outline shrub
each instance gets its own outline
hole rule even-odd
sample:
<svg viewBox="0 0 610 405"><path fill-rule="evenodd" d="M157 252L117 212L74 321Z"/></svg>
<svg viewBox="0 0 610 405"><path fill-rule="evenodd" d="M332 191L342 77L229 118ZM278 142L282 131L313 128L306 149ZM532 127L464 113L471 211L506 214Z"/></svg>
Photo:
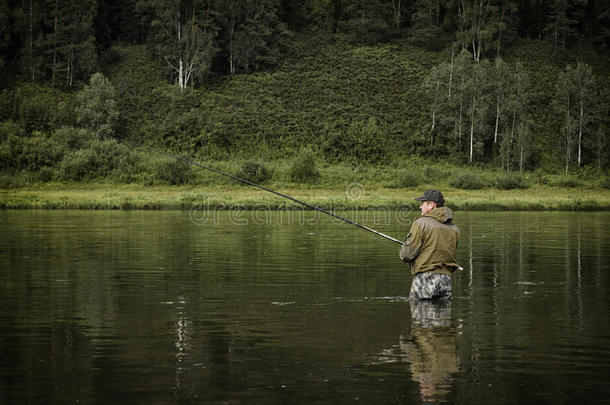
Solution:
<svg viewBox="0 0 610 405"><path fill-rule="evenodd" d="M496 188L501 190L524 189L529 187L525 179L522 175L512 173L510 174L506 174L500 175L495 179L494 183Z"/></svg>
<svg viewBox="0 0 610 405"><path fill-rule="evenodd" d="M79 149L81 150L72 151L65 154L61 163L59 171L61 179L76 181L96 178L98 165L97 157L94 151L90 149Z"/></svg>
<svg viewBox="0 0 610 405"><path fill-rule="evenodd" d="M610 189L610 177L606 177L601 180L601 187L606 189Z"/></svg>
<svg viewBox="0 0 610 405"><path fill-rule="evenodd" d="M447 177L447 173L435 167L431 166L425 166L423 170L423 176L427 179L432 179L436 181L440 179Z"/></svg>
<svg viewBox="0 0 610 405"><path fill-rule="evenodd" d="M160 180L165 183L172 185L184 184L188 182L192 175L191 166L184 162L173 158L164 157L152 162L154 166L153 169L156 179Z"/></svg>
<svg viewBox="0 0 610 405"><path fill-rule="evenodd" d="M413 187L419 186L422 182L422 179L420 175L411 171L409 171L402 173L399 178L398 185L398 186L402 188Z"/></svg>
<svg viewBox="0 0 610 405"><path fill-rule="evenodd" d="M572 188L574 188L581 187L583 184L581 180L574 176L567 175L564 175L556 177L551 181L551 185L559 187Z"/></svg>
<svg viewBox="0 0 610 405"><path fill-rule="evenodd" d="M68 149L80 149L86 146L94 137L93 133L85 129L78 129L70 126L66 126L57 129L53 132L52 136L60 143L65 145Z"/></svg>
<svg viewBox="0 0 610 405"><path fill-rule="evenodd" d="M37 174L37 179L41 182L48 182L52 180L54 176L54 171L51 167L45 166L40 168Z"/></svg>
<svg viewBox="0 0 610 405"><path fill-rule="evenodd" d="M464 172L459 174L450 181L450 185L456 188L464 189L468 190L485 188L483 187L487 186L477 173L469 172Z"/></svg>
<svg viewBox="0 0 610 405"><path fill-rule="evenodd" d="M22 147L21 154L15 157L20 169L33 173L44 167L51 167L62 160L64 152L61 144L57 142L55 138L49 137L45 134L36 131L31 137L24 138L22 141Z"/></svg>
<svg viewBox="0 0 610 405"><path fill-rule="evenodd" d="M125 144L112 140L105 139L101 140L96 139L91 142L90 147L94 152L97 158L97 175L101 177L105 177L118 167L125 156L129 156L130 152L129 148Z"/></svg>
<svg viewBox="0 0 610 405"><path fill-rule="evenodd" d="M309 182L315 182L320 176L316 166L316 161L313 152L308 149L303 149L294 160L288 172L290 179L296 182L308 183Z"/></svg>
<svg viewBox="0 0 610 405"><path fill-rule="evenodd" d="M17 188L23 186L23 180L21 176L16 176L11 174L5 173L1 173L0 171L0 189L4 189Z"/></svg>
<svg viewBox="0 0 610 405"><path fill-rule="evenodd" d="M245 179L251 182L259 184L264 182L268 180L271 176L271 172L264 164L251 160L247 160L241 164L240 169L236 175L241 178Z"/></svg>

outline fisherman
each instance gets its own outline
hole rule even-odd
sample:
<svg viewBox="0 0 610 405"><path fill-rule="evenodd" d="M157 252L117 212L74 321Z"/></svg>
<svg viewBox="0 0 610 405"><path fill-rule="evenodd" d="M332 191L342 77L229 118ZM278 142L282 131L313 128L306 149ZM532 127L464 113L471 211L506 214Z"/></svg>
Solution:
<svg viewBox="0 0 610 405"><path fill-rule="evenodd" d="M409 298L411 300L438 299L448 299L452 298L451 289L451 274L460 267L456 260L456 249L460 231L457 226L452 223L453 217L452 211L444 205L444 198L441 192L437 190L429 189L422 196L414 199L421 202L420 208L422 216L414 221L400 251L400 259L409 264L413 276Z"/></svg>

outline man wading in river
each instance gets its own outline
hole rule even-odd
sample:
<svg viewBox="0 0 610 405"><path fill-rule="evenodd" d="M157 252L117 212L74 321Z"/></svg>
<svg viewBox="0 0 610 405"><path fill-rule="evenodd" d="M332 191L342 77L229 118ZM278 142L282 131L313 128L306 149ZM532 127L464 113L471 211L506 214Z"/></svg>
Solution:
<svg viewBox="0 0 610 405"><path fill-rule="evenodd" d="M452 223L453 215L451 210L444 206L444 199L442 193L437 190L427 190L422 196L414 199L421 202L420 209L423 216L414 221L405 242L400 251L400 259L409 264L413 278L409 298L413 300L451 298L451 280L450 275L456 270L460 268L455 258L458 239L460 231L457 226Z"/></svg>

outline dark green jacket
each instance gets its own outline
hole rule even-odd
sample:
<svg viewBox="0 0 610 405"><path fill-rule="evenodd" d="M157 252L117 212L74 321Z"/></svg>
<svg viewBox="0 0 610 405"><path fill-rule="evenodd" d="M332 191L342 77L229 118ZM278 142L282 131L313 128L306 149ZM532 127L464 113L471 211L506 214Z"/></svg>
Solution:
<svg viewBox="0 0 610 405"><path fill-rule="evenodd" d="M410 264L412 274L430 271L435 273L450 274L460 267L456 260L456 250L460 231L457 226L452 224L453 215L451 210L447 207L438 207L414 221L405 242L400 251L400 259Z"/></svg>

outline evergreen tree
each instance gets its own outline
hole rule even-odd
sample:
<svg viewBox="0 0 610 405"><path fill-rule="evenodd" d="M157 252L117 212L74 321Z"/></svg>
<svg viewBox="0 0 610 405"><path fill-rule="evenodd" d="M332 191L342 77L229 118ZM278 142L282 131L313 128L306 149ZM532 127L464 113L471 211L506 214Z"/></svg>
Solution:
<svg viewBox="0 0 610 405"><path fill-rule="evenodd" d="M598 0L594 2L592 14L595 21L595 30L593 33L593 40L602 47L610 48L610 2L603 0Z"/></svg>
<svg viewBox="0 0 610 405"><path fill-rule="evenodd" d="M577 35L577 27L578 21L577 16L583 13L583 8L586 4L587 0L551 0L549 13L547 23L545 27L545 31L555 47L560 43L564 50L568 41Z"/></svg>
<svg viewBox="0 0 610 405"><path fill-rule="evenodd" d="M514 41L517 36L517 29L519 20L518 15L518 5L516 1L512 0L501 0L499 3L499 12L498 10L499 19L497 25L497 38L496 43L497 49L496 56L500 56L501 50L505 45Z"/></svg>
<svg viewBox="0 0 610 405"><path fill-rule="evenodd" d="M374 43L384 41L390 38L393 34L393 28L395 25L395 5L384 0L343 0L344 4L343 14L344 20L342 26L343 30L354 35L357 40L366 43Z"/></svg>
<svg viewBox="0 0 610 405"><path fill-rule="evenodd" d="M412 22L411 37L413 42L430 48L434 48L440 46L440 39L443 35L443 31L441 27L441 4L440 0L417 0L416 5L416 10L412 17L411 24Z"/></svg>
<svg viewBox="0 0 610 405"><path fill-rule="evenodd" d="M218 13L218 18L222 27L222 38L228 57L230 74L234 74L240 69L246 72L257 70L262 67L276 64L284 40L290 33L285 24L281 22L277 16L278 10L273 0L219 0L215 7Z"/></svg>
<svg viewBox="0 0 610 405"><path fill-rule="evenodd" d="M21 7L16 8L11 11L14 18L14 27L15 33L21 39L17 45L19 48L16 52L18 56L19 71L23 73L31 82L44 77L44 73L47 68L45 57L45 48L40 46L45 33L44 29L45 13L46 8L44 2L40 0L26 0L21 3Z"/></svg>
<svg viewBox="0 0 610 405"><path fill-rule="evenodd" d="M10 45L9 16L9 9L6 0L0 0L0 70L1 72L6 63L5 59Z"/></svg>
<svg viewBox="0 0 610 405"><path fill-rule="evenodd" d="M46 4L47 13L45 18L43 32L33 46L46 56L45 64L46 70L50 72L52 86L62 81L67 87L72 87L78 81L84 80L94 69L97 63L97 54L95 46L95 32L94 21L96 14L96 0L68 0L64 1L54 0Z"/></svg>

